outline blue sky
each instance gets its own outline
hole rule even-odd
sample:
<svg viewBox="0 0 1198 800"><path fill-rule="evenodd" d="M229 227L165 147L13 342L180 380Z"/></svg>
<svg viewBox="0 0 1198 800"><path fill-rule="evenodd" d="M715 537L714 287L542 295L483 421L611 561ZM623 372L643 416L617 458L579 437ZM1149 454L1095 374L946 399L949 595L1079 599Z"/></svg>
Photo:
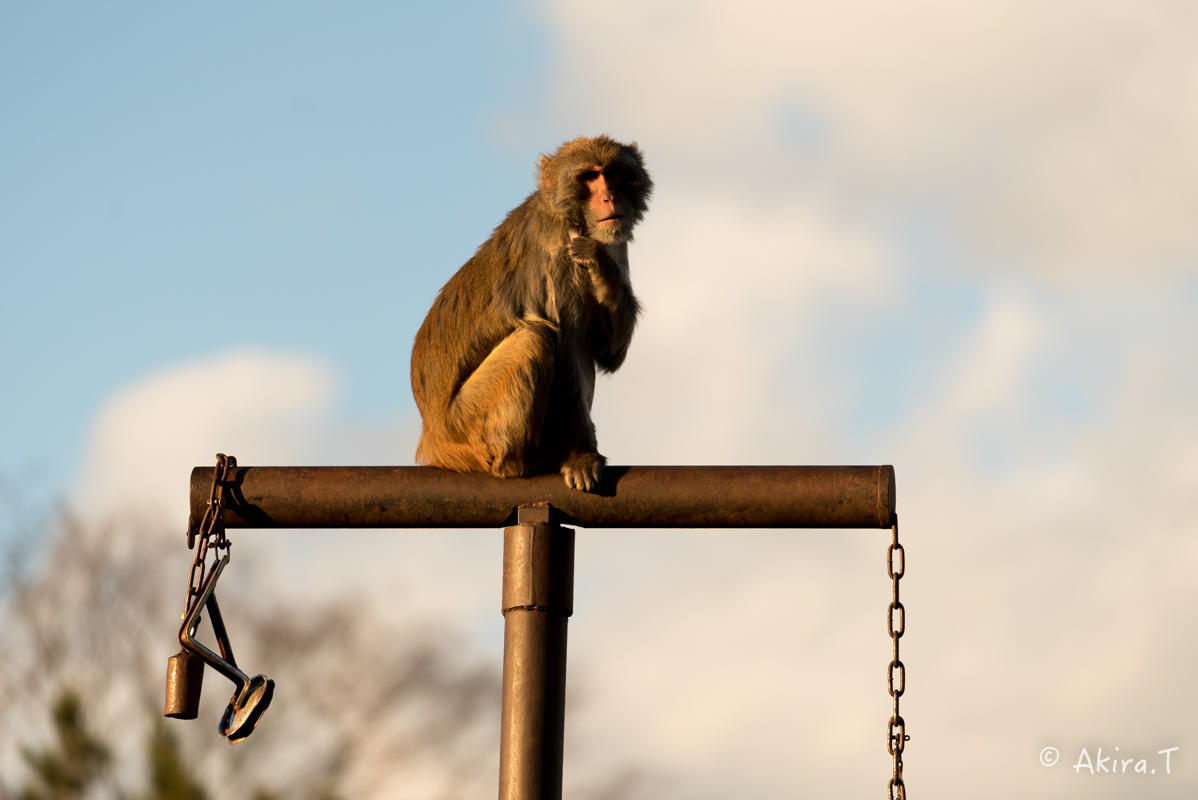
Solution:
<svg viewBox="0 0 1198 800"><path fill-rule="evenodd" d="M482 4L363 4L340 10L285 4L189 9L142 5L92 7L5 5L0 46L0 187L0 260L6 277L1 320L6 409L0 435L3 473L60 493L75 476L88 426L105 398L124 383L165 365L246 344L316 353L335 364L345 387L339 408L348 415L386 415L411 405L406 373L409 341L433 292L531 185L533 147L514 152L496 143L491 132L498 111L521 106L543 89L548 43L530 10Z"/></svg>
<svg viewBox="0 0 1198 800"><path fill-rule="evenodd" d="M140 509L178 528L188 470L221 449L248 464L410 463L418 426L407 378L410 341L436 291L532 187L536 156L578 133L639 140L658 189L631 251L633 283L645 309L624 368L596 388L600 449L616 463L894 463L909 555L909 775L932 796L1125 797L1130 788L1040 766L1035 756L1050 743L1071 760L1082 747L1194 748L1193 639L1198 417L1198 22L1188 5L1165 2L824 2L612 0L601 15L577 2L207 6L203 11L122 4L0 6L0 386L0 477L34 505L64 496L90 520ZM591 699L570 724L589 752L625 753L717 794L766 798L879 791L887 763L876 757L885 713L884 543L875 532L609 533L579 534L578 611L571 623L571 678ZM360 591L390 609L419 598L495 655L496 536L407 533L247 537L277 564L272 590ZM1183 772L1139 790L1162 797L1193 794L1194 772Z"/></svg>

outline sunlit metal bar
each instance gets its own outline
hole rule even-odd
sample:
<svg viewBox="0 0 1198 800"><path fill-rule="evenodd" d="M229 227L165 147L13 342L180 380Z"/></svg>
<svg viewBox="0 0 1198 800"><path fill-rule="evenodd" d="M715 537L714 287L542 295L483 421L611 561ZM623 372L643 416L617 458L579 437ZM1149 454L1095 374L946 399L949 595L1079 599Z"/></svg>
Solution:
<svg viewBox="0 0 1198 800"><path fill-rule="evenodd" d="M518 506L552 506L552 522L597 528L889 528L895 507L895 478L892 466L752 466L666 467L607 467L601 485L592 494L568 488L559 474L513 479L419 467L238 467L230 470L224 518L230 528L371 528L504 527L516 524ZM213 467L196 467L191 475L190 506L194 524L202 518L212 482Z"/></svg>

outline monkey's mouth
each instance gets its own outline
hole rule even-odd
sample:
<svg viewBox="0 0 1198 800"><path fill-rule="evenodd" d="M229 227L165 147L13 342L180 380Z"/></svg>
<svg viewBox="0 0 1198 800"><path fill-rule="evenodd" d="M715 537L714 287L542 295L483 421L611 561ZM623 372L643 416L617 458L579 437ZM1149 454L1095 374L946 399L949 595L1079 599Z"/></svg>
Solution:
<svg viewBox="0 0 1198 800"><path fill-rule="evenodd" d="M612 215L599 220L598 221L599 224L610 223L617 223L623 220L623 215L617 214Z"/></svg>

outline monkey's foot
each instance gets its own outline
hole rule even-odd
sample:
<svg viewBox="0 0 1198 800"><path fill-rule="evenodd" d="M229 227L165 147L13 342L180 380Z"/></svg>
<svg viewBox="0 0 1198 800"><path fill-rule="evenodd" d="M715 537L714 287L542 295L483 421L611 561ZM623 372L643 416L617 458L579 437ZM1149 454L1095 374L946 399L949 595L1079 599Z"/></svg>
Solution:
<svg viewBox="0 0 1198 800"><path fill-rule="evenodd" d="M597 486L601 478L603 469L606 464L605 457L595 452L573 453L561 464L560 471L564 478L567 485L571 488L589 492Z"/></svg>

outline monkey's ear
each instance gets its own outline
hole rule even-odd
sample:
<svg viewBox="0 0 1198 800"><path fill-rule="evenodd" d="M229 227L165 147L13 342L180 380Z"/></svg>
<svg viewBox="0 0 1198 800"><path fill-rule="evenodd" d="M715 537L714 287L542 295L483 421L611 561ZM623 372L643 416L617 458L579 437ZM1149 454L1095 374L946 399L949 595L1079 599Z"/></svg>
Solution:
<svg viewBox="0 0 1198 800"><path fill-rule="evenodd" d="M538 187L543 190L549 190L549 177L547 173L549 164L551 160L550 156L541 154L538 165Z"/></svg>

